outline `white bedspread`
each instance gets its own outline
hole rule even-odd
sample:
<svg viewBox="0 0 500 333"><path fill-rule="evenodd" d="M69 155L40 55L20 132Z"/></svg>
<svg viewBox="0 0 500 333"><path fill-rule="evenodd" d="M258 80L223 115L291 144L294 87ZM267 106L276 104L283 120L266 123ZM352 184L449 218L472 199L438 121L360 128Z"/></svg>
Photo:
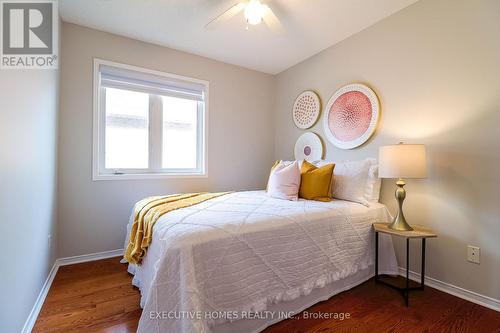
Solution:
<svg viewBox="0 0 500 333"><path fill-rule="evenodd" d="M295 299L327 284L350 276L374 263L373 222L387 222L391 217L383 204L373 204L370 208L356 203L337 200L328 203L303 200L295 202L269 198L264 191L236 192L194 206L174 211L163 216L155 225L152 242L141 266L129 265L129 271L135 274L133 283L141 289L143 312L137 332L148 333L155 332L211 332L211 327L227 320L213 313L238 312L237 317L246 311L265 311L269 304ZM392 253L381 261L381 270L397 272L396 260L391 246Z"/></svg>

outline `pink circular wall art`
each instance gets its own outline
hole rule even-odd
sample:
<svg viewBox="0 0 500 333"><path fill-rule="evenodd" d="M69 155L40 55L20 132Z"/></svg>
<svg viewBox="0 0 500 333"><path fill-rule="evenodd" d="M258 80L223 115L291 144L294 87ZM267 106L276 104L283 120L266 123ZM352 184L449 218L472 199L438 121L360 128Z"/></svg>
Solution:
<svg viewBox="0 0 500 333"><path fill-rule="evenodd" d="M351 149L359 146L366 142L375 131L379 116L379 103L376 94L367 86L360 84L351 84L343 87L336 92L330 99L326 107L323 122L325 133L328 139L336 146L342 149Z"/></svg>

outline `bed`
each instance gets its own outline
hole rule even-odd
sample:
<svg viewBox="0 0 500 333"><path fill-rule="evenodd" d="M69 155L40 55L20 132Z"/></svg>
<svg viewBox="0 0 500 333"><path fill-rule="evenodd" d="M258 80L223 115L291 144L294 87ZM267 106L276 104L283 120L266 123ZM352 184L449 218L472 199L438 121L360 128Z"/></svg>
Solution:
<svg viewBox="0 0 500 333"><path fill-rule="evenodd" d="M259 332L266 327L301 311L316 303L368 280L374 275L374 241L372 223L390 221L390 215L385 206L378 203L367 206L342 200L320 202L307 200L289 201L271 198L262 190L232 193L163 215L154 226L153 239L140 266L130 264L128 270L133 276L133 284L140 289L143 310L138 329L140 333L164 332L191 333ZM390 237L380 237L380 273L397 274L397 264Z"/></svg>

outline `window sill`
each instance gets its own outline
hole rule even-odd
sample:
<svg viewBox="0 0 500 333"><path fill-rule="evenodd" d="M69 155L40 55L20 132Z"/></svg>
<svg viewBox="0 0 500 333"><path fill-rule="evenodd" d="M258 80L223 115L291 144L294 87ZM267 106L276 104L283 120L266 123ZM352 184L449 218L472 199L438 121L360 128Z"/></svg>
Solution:
<svg viewBox="0 0 500 333"><path fill-rule="evenodd" d="M204 173L159 173L153 174L155 173L147 174L103 174L93 175L92 179L93 181L112 180L141 180L164 179L171 179L202 178L208 178L208 174L206 172Z"/></svg>

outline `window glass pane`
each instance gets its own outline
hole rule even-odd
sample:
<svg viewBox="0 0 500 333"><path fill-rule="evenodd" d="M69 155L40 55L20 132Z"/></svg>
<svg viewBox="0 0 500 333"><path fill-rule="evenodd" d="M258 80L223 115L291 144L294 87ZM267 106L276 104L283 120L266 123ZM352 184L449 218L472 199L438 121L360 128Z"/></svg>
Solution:
<svg viewBox="0 0 500 333"><path fill-rule="evenodd" d="M197 113L198 102L191 100L164 96L162 97L163 109L163 131L162 154L162 168L191 168L193 169L197 167L197 128L198 124Z"/></svg>
<svg viewBox="0 0 500 333"><path fill-rule="evenodd" d="M149 142L149 94L111 88L106 88L106 118L105 141L105 168L148 168Z"/></svg>

